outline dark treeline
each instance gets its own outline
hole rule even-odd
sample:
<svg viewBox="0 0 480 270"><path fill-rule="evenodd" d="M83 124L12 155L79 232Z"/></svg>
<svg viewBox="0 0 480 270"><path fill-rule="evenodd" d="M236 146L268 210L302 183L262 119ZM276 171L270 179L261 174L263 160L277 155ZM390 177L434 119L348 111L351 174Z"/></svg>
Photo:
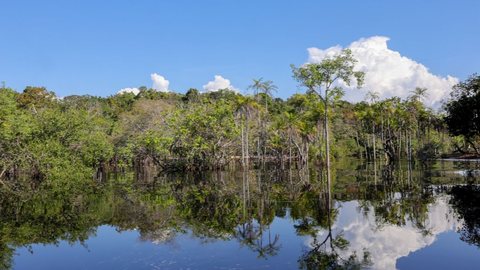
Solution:
<svg viewBox="0 0 480 270"><path fill-rule="evenodd" d="M141 168L147 165L155 165L164 170L195 170L218 169L233 164L259 164L274 161L283 167L291 165L302 166L312 162L322 165L326 159L326 137L331 139L329 151L332 159L352 155L367 160L430 159L454 151L465 153L470 149L477 151L478 133L479 76L475 76L457 86L447 107L447 117L434 112L422 104L422 99L428 96L428 89L415 88L407 99L393 98L380 100L375 93L369 93L364 101L355 104L342 100L342 90L334 87L322 97L315 86L309 83L309 74L300 74L302 68L294 69L295 75L309 89L303 94L295 94L287 99L274 98L272 93L276 88L273 82L260 79L252 83L253 95L243 95L227 89L205 93L190 88L185 94L160 92L141 86L139 94L125 93L104 97L71 95L60 99L52 92L42 87L28 87L20 93L8 88L0 88L0 180L2 185L10 185L5 179L18 179L25 175L34 184L47 180L47 184L57 185L62 183L49 183L47 179L56 179L101 177L108 170L121 170L132 167ZM469 103L471 116L466 115L464 108Z"/></svg>

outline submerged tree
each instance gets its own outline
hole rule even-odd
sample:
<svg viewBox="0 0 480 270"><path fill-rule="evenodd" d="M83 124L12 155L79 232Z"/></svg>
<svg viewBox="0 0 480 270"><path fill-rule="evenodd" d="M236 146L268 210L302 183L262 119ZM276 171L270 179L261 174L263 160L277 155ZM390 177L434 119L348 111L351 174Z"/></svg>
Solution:
<svg viewBox="0 0 480 270"><path fill-rule="evenodd" d="M329 190L331 182L329 168L330 170L330 148L328 119L328 105L331 98L337 95L341 95L343 91L341 87L340 87L335 84L341 81L350 87L353 78L355 80L357 87L361 87L363 83L364 73L360 71L354 71L354 66L357 61L353 56L351 50L345 49L339 54L333 57L324 59L319 63L310 63L297 68L292 65L293 74L295 79L308 88L308 91L312 92L319 96L323 102L325 107L324 120L325 146L325 153L327 172L327 180Z"/></svg>

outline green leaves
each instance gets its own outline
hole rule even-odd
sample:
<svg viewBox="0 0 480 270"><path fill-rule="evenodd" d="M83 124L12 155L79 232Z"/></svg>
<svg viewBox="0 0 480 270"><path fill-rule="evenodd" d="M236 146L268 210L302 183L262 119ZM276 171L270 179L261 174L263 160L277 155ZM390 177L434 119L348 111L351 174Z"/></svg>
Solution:
<svg viewBox="0 0 480 270"><path fill-rule="evenodd" d="M238 129L235 124L234 109L233 105L229 102L219 100L208 104L197 104L183 110L173 118L167 120L168 126L173 127L172 136L174 142L170 149L173 156L184 160L190 166L198 166L196 165L207 166L213 165L220 160L217 160L232 151L227 145L232 145L232 141L238 136Z"/></svg>
<svg viewBox="0 0 480 270"><path fill-rule="evenodd" d="M365 73L360 71L354 71L354 66L357 61L353 56L351 50L345 49L339 54L333 57L324 59L319 63L309 63L297 68L291 64L291 66L293 73L293 77L309 90L315 92L323 99L328 98L322 91L328 94L335 82L341 81L349 86L352 84L352 80L355 80L357 87L361 87L363 84ZM340 87L336 86L333 90L338 94L343 93Z"/></svg>
<svg viewBox="0 0 480 270"><path fill-rule="evenodd" d="M480 75L475 74L466 80L456 85L451 95L451 99L445 104L445 108L447 115L445 121L451 134L456 136L460 135L465 137L473 147L476 147L475 139L479 140L480 134Z"/></svg>

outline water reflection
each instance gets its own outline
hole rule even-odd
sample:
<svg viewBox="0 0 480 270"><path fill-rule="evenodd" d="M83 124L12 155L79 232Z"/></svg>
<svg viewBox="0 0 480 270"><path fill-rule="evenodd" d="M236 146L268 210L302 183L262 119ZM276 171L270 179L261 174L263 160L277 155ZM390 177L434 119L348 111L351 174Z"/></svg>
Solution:
<svg viewBox="0 0 480 270"><path fill-rule="evenodd" d="M480 207L479 203L480 199L480 187L475 185L465 185L461 186L456 186L452 187L449 193L451 195L450 199L450 203L457 213L459 218L463 220L463 223L460 229L461 240L473 245L480 246Z"/></svg>
<svg viewBox="0 0 480 270"><path fill-rule="evenodd" d="M373 206L369 206L369 210L361 215L356 214L361 207L359 201L342 202L335 205L339 211L338 218L331 230L320 230L315 238L311 238L307 243L311 248L316 248L316 239L330 235L329 252L347 263L354 263L370 267L374 269L395 269L397 259L431 244L435 241L438 234L451 230L457 229L461 224L456 218L448 202L447 196L437 196L428 207L426 217L420 227L411 219L400 225L393 223L378 222Z"/></svg>
<svg viewBox="0 0 480 270"><path fill-rule="evenodd" d="M428 164L388 164L384 166L347 161L332 171L333 187L331 192L327 191L324 173L315 169L288 170L262 169L209 173L197 175L161 175L148 170L114 177L96 186L80 186L66 190L58 189L33 189L29 191L2 190L0 196L0 267L5 270L27 265L26 257L34 259L37 251L43 247L35 244L56 245L65 242L87 246L88 239L102 238L102 234L96 235L98 226L107 225L113 227L120 235L135 231L140 241L171 249L178 245L186 245L193 241L200 241L203 246L218 251L226 245L248 251L239 263L236 252L229 254L224 266L242 268L266 266L296 269L350 269L355 268L396 269L398 259L433 244L440 233L459 230L459 238L467 244L480 245L480 208L476 204L480 198L480 189L476 184L475 175L454 173L460 170L478 170L478 163L440 162ZM200 257L191 264L197 268L212 268L216 264L207 257ZM22 253L15 257L15 250L21 251L29 247L33 254ZM182 254L178 254L170 259L180 263ZM139 268L132 263L130 268Z"/></svg>

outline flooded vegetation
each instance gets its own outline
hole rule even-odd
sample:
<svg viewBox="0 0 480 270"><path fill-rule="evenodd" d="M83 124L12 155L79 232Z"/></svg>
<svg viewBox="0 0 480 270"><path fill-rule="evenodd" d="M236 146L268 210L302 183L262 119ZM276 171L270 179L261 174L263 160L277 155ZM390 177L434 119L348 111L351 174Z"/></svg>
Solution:
<svg viewBox="0 0 480 270"><path fill-rule="evenodd" d="M277 77L287 91L276 97L275 92L280 89L272 80L257 78L237 89L227 78L217 75L200 90L188 87L174 92L168 80L158 73L151 73L152 87L143 86L122 88L116 94L76 95L54 92L42 86L26 86L21 92L2 81L0 92L0 269L426 269L472 268L480 264L480 185L480 75L475 73L463 79L433 75L425 66L387 48L388 37L374 36L361 39L344 48L339 45L323 50L311 46L307 63L284 64L296 87ZM195 47L216 48L229 39L219 36L214 46L199 42L196 35L181 34L190 39L182 42L182 53L168 52L174 59L172 70L181 66L182 73L177 75L185 84L197 82L195 72L217 66L204 61L210 57L200 54L202 65L194 66L178 57ZM93 73L104 71L115 75L112 84L131 82L131 76L141 69L120 56L126 54L113 48L115 64L97 59L84 65ZM252 67L263 62L257 57L249 59L249 67L237 68L234 58L252 49L243 45L239 50L229 50L228 57L215 53L215 59L228 59L227 71L241 71L243 79L261 70L267 74L266 66L256 70ZM148 38L122 38L121 44L140 46L136 51L173 44L171 38L151 43L159 31L134 31L148 33ZM177 23L183 11L167 12L162 8L161 16L153 16L149 13L141 18L155 18L150 25ZM80 64L74 61L60 67L84 81L96 82L105 87L107 78L84 78L68 67ZM234 16L207 27L223 35L233 31L217 31L217 25L232 22L244 26ZM249 36L248 44L258 44L272 40L267 30L259 40ZM70 39L62 36L61 49L72 54L78 50L63 45ZM118 16L126 26L138 20L130 16ZM280 72L280 65L268 60L268 68ZM36 64L20 61L22 78L24 69ZM158 24L169 14L175 14L175 20ZM125 77L114 70L121 65L125 68ZM100 40L110 40L110 32L98 36ZM366 21L364 12L354 11L362 16L355 24ZM297 20L282 15L282 21L292 23ZM22 6L21 20L38 17L24 14ZM96 30L98 23L92 22L87 32ZM208 18L202 18L189 17L197 24ZM333 22L341 21L336 7ZM13 30L36 41L38 37ZM89 38L79 43L89 48ZM23 41L21 48L37 42ZM7 45L19 39L13 38L1 45ZM365 86L364 92L353 92ZM36 72L41 78L50 76Z"/></svg>
<svg viewBox="0 0 480 270"><path fill-rule="evenodd" d="M0 262L3 269L301 269L342 269L451 268L478 264L477 247L480 241L477 199L480 191L477 185L479 171L478 88L480 76L475 75L456 85L443 113L434 111L423 104L428 89L416 87L406 99L395 97L379 100L377 93L369 92L365 101L354 103L341 100L344 92L334 81L361 86L366 73L354 70L357 61L349 48L335 56L297 67L292 65L293 76L306 90L305 94L295 94L285 100L273 97L272 93L277 87L269 80L255 79L250 87L255 94L243 94L227 89L203 93L191 88L185 94L161 92L143 87L134 93L124 91L110 97L68 96L61 99L44 87L28 87L21 93L5 87L0 88ZM438 160L452 156L463 158L458 160Z"/></svg>
<svg viewBox="0 0 480 270"><path fill-rule="evenodd" d="M480 227L478 200L480 193L478 173L480 165L477 161L441 161L411 164L405 163L382 165L354 160L342 160L332 170L332 191L328 192L323 171L312 168L279 170L275 167L229 170L197 174L170 174L158 173L150 167L140 171L108 175L106 181L68 187L32 187L20 190L2 189L0 199L0 261L3 269L209 269L405 269L431 267L436 269L457 267L470 268L479 263Z"/></svg>

